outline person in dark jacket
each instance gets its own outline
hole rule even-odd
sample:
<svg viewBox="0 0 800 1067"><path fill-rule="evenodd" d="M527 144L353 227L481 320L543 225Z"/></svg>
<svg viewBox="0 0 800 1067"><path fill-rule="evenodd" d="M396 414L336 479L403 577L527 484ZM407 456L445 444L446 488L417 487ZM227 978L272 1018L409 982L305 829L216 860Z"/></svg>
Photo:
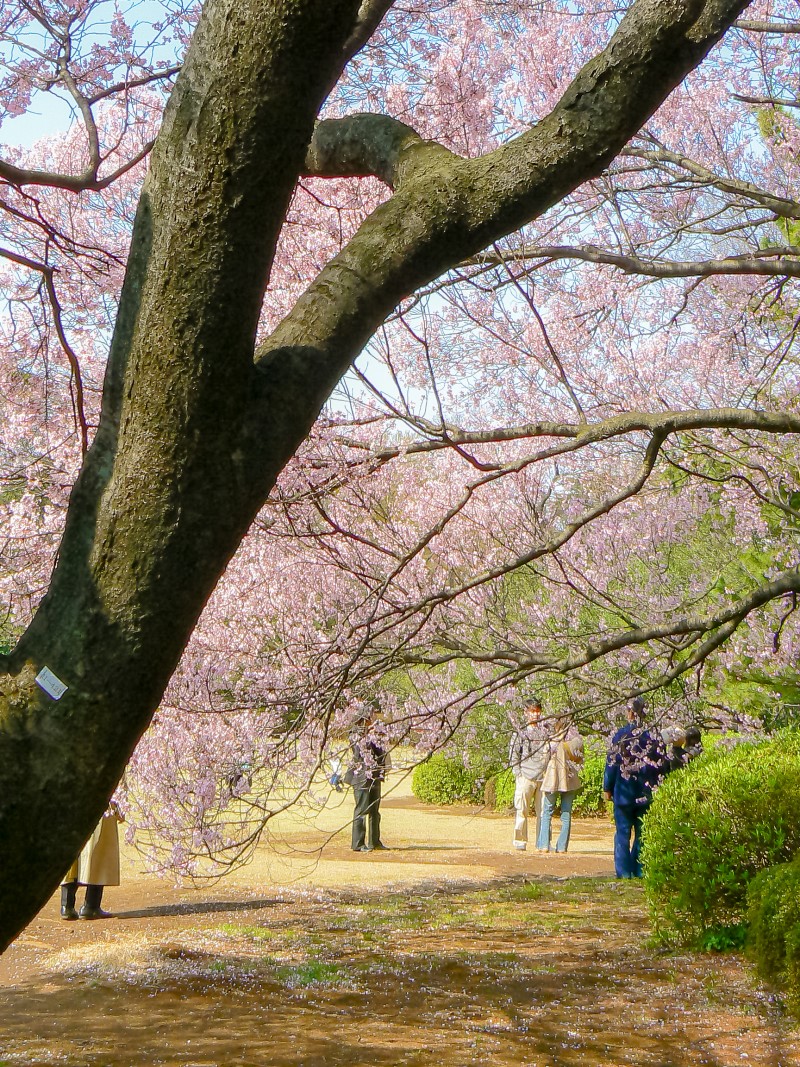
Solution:
<svg viewBox="0 0 800 1067"><path fill-rule="evenodd" d="M684 762L687 764L702 754L703 748L700 729L696 726L691 725L685 730L685 744L684 749L685 757Z"/></svg>
<svg viewBox="0 0 800 1067"><path fill-rule="evenodd" d="M386 772L391 768L390 753L371 735L376 717L372 712L361 715L349 737L353 756L351 764L344 777L344 782L352 786L355 804L352 826L351 847L353 851L364 852L387 849L380 839L380 806L382 787Z"/></svg>
<svg viewBox="0 0 800 1067"><path fill-rule="evenodd" d="M642 877L642 870L639 860L642 820L651 802L653 790L669 771L669 762L663 742L657 732L647 730L644 726L645 701L637 696L628 708L628 723L614 734L609 747L605 768L603 789L607 800L613 801L615 826L614 859L617 877L624 878Z"/></svg>

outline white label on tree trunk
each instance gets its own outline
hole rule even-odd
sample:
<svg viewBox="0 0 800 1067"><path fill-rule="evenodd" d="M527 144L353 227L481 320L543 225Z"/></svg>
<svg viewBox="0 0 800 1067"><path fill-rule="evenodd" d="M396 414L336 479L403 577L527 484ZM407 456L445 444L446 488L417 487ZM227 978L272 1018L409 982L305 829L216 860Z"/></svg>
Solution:
<svg viewBox="0 0 800 1067"><path fill-rule="evenodd" d="M68 687L68 686L59 679L49 668L44 666L34 680L53 700L59 700Z"/></svg>

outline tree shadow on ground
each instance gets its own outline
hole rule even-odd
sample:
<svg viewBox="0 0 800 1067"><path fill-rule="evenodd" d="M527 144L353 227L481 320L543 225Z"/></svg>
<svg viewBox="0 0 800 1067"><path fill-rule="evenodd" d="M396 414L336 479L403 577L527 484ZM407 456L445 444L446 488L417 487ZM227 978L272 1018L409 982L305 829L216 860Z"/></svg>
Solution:
<svg viewBox="0 0 800 1067"><path fill-rule="evenodd" d="M286 900L212 901L156 907L127 913L131 917L206 915L190 927L162 922L105 932L112 934L50 956L46 971L35 948L30 956L41 970L0 990L0 1060L40 1067L148 1067L155 1062L175 1067L366 1067L465 1067L619 1067L622 1063L649 1067L736 1067L744 1061L764 1067L800 1067L800 1033L771 994L754 986L739 957L657 950L651 945L641 886L605 878L515 877L502 882L419 886L411 893L316 893ZM237 925L214 918L214 913L255 912L270 907L269 920Z"/></svg>
<svg viewBox="0 0 800 1067"><path fill-rule="evenodd" d="M124 919L163 917L209 914L219 912L253 911L280 905L282 901L278 899L262 899L249 901L207 901L192 903L178 903L125 911L117 911L113 913L115 918Z"/></svg>
<svg viewBox="0 0 800 1067"><path fill-rule="evenodd" d="M377 850L378 852L385 851L401 854L406 853L429 852L461 852L465 851L465 846L460 845L410 844L412 845L394 846L387 846L385 850Z"/></svg>
<svg viewBox="0 0 800 1067"><path fill-rule="evenodd" d="M125 959L111 972L84 966L70 974L52 974L46 984L4 990L0 996L5 1031L0 1043L0 1056L12 1054L30 1067L143 1067L159 1062L184 1067L247 1067L267 1063L274 1067L427 1067L433 1061L441 1067L520 1067L617 1067L624 1063L663 1067L732 1067L743 1061L763 1067L798 1065L796 1037L778 1016L743 1015L737 992L724 983L712 997L706 967L685 966L679 981L666 975L663 966L618 944L603 953L584 953L550 934L533 954L514 953L514 940L489 951L464 943L455 952L447 948L454 931L428 932L414 949L397 954L390 968L370 943L353 953L353 930L346 930L339 946L330 944L321 978L305 985L297 981L314 962L246 959L237 946L176 952L162 943L155 945L137 983L125 979Z"/></svg>

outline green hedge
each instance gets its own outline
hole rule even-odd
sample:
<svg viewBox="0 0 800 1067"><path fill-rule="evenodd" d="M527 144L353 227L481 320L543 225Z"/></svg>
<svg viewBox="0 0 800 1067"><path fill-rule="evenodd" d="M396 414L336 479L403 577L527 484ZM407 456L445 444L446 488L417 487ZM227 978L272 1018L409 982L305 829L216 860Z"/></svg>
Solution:
<svg viewBox="0 0 800 1067"><path fill-rule="evenodd" d="M493 793L487 790L486 801L487 805L493 806L496 810L503 811L514 806L515 782L514 776L510 768L498 773L492 781L493 787Z"/></svg>
<svg viewBox="0 0 800 1067"><path fill-rule="evenodd" d="M423 802L442 805L464 800L480 801L500 812L513 807L515 785L513 773L508 768L490 777L486 783L476 769L467 769L461 759L437 753L415 768L412 779L412 794ZM596 740L586 742L584 766L581 771L582 788L575 800L572 814L577 817L605 815L609 810L602 793L606 746L603 742Z"/></svg>
<svg viewBox="0 0 800 1067"><path fill-rule="evenodd" d="M573 815L577 817L595 816L608 814L609 806L603 795L603 781L606 758L606 746L604 742L593 740L585 742L585 758L581 773L581 790L575 799L573 807Z"/></svg>
<svg viewBox="0 0 800 1067"><path fill-rule="evenodd" d="M467 770L460 761L437 753L415 768L412 777L412 792L415 797L425 803L444 805L467 799L480 799L481 787L476 777Z"/></svg>
<svg viewBox="0 0 800 1067"><path fill-rule="evenodd" d="M744 920L748 884L762 869L793 858L800 849L800 732L786 732L760 744L740 744L732 750L717 749L669 776L656 793L645 819L643 851L644 885L655 933L664 940L680 943L706 940L716 928L733 928Z"/></svg>
<svg viewBox="0 0 800 1067"><path fill-rule="evenodd" d="M800 1015L800 856L791 862L779 864L764 871L755 876L748 889L747 934L746 950L761 976L783 989L789 1007L795 1015Z"/></svg>

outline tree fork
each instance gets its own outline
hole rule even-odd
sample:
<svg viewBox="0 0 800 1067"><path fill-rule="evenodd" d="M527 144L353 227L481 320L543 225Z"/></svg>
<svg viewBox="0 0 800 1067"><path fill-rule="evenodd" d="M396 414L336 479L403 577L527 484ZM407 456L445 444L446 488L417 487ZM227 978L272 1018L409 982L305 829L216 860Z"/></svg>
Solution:
<svg viewBox="0 0 800 1067"><path fill-rule="evenodd" d="M385 316L412 290L541 212L604 167L745 7L740 0L637 0L605 51L585 66L552 114L512 144L476 161L461 160L437 145L412 145L400 154L399 194L371 217L346 251L326 267L253 364L253 345L261 298L289 198L303 166L318 109L349 55L386 6L342 0L208 0L165 116L141 199L110 358L100 427L70 501L67 524L50 590L0 678L0 838L7 858L0 886L0 947L4 947L41 907L96 822L158 702L206 599L281 470L308 431L335 383ZM35 685L34 675L46 664L70 687L56 704Z"/></svg>

